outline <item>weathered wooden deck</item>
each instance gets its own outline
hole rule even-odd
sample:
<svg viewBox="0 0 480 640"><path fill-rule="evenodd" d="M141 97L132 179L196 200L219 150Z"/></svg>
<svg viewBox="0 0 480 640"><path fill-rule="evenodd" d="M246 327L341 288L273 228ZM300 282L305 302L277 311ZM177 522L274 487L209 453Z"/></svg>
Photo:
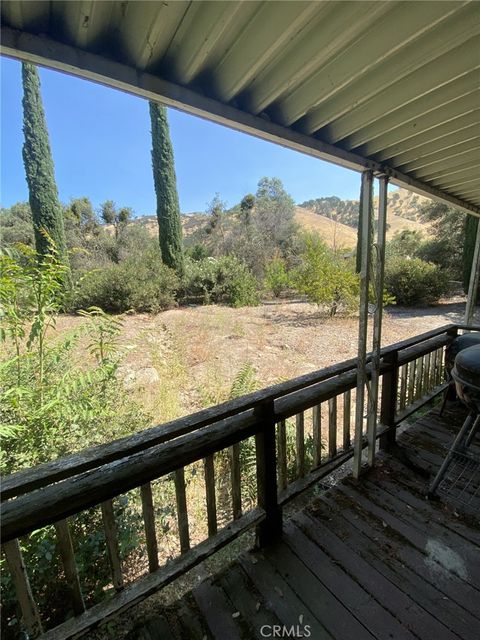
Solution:
<svg viewBox="0 0 480 640"><path fill-rule="evenodd" d="M421 418L398 437L399 450L395 454L380 457L376 468L358 483L346 479L319 497L285 523L283 538L279 543L257 552L247 552L215 578L209 578L168 609L154 613L150 619L141 621L130 637L140 640L226 638L310 637L316 639L357 640L367 639L478 640L480 635L480 499L470 506L468 516L447 501L429 502L424 497L429 475L437 469L445 452L444 446L449 443L463 417L459 411L448 411L442 419L436 409ZM474 450L480 455L480 437L477 433Z"/></svg>

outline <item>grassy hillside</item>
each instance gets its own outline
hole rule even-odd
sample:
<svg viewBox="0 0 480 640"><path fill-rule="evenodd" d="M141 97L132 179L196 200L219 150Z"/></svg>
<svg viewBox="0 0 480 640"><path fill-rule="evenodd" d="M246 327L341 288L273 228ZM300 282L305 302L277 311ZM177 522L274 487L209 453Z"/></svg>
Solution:
<svg viewBox="0 0 480 640"><path fill-rule="evenodd" d="M309 201L302 206L297 206L295 212L295 219L301 228L318 233L330 246L349 248L355 247L357 230L358 214L358 201L341 200L335 197ZM388 221L389 227L386 238L390 239L397 231L405 229L422 231L425 235L429 235L430 225L419 221L419 208L429 200L404 189L399 189L388 194ZM187 237L201 229L208 221L208 215L201 213L191 213L182 215L183 236ZM131 224L139 224L146 227L154 236L158 231L156 216L144 216L133 220Z"/></svg>

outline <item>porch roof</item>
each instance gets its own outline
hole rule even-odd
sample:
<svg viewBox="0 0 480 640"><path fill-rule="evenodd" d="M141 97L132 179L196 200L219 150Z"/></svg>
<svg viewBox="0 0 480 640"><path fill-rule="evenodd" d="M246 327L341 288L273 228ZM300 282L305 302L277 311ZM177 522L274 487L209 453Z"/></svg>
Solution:
<svg viewBox="0 0 480 640"><path fill-rule="evenodd" d="M480 215L480 74L480 12L477 1L396 2L212 1L37 1L3 0L1 8L1 53L70 73L148 98L356 170L368 169L391 176L391 182Z"/></svg>

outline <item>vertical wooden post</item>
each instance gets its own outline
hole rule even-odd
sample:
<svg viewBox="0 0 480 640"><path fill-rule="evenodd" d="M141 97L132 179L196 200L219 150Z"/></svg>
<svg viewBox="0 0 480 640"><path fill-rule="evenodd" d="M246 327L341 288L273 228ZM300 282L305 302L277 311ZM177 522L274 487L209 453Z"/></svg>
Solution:
<svg viewBox="0 0 480 640"><path fill-rule="evenodd" d="M112 582L116 591L121 591L124 586L123 577L120 554L119 550L117 530L112 499L101 503L101 509L106 539L107 551L112 573Z"/></svg>
<svg viewBox="0 0 480 640"><path fill-rule="evenodd" d="M232 501L233 519L239 519L242 514L241 483L240 452L240 443L236 443L229 448L230 467L232 491Z"/></svg>
<svg viewBox="0 0 480 640"><path fill-rule="evenodd" d="M416 369L416 361L412 360L408 365L408 391L407 406L410 406L415 400L415 391Z"/></svg>
<svg viewBox="0 0 480 640"><path fill-rule="evenodd" d="M351 445L351 437L350 433L351 425L350 423L351 419L351 392L352 391L348 390L344 393L343 398L343 448L345 451L349 449Z"/></svg>
<svg viewBox="0 0 480 640"><path fill-rule="evenodd" d="M262 423L260 432L255 436L256 446L257 486L258 506L264 510L266 515L265 520L261 522L257 528L257 546L263 547L281 536L282 528L282 512L278 503L276 457L274 400L266 400L257 410Z"/></svg>
<svg viewBox="0 0 480 640"><path fill-rule="evenodd" d="M314 448L313 457L313 464L314 468L318 467L321 463L322 450L321 431L321 404L313 406L313 411L312 419L313 425L312 424L313 431L313 444Z"/></svg>
<svg viewBox="0 0 480 640"><path fill-rule="evenodd" d="M287 452L286 429L286 423L284 419L278 423L278 481L280 490L285 490L288 484L287 469Z"/></svg>
<svg viewBox="0 0 480 640"><path fill-rule="evenodd" d="M353 474L354 478L359 478L361 471L362 460L365 388L367 379L366 366L366 358L368 335L368 299L369 295L372 221L371 220L371 209L373 193L373 172L369 170L362 173L362 184L360 208L361 253L359 262L360 266L360 296L359 319L358 354L355 423Z"/></svg>
<svg viewBox="0 0 480 640"><path fill-rule="evenodd" d="M32 594L30 585L18 540L17 539L4 543L3 548L11 576L22 617L22 624L30 636L34 638L40 635L43 631L41 622L37 607Z"/></svg>
<svg viewBox="0 0 480 640"><path fill-rule="evenodd" d="M216 498L215 482L214 459L213 454L204 458L204 469L206 493L207 519L208 523L208 535L211 536L217 533L217 521Z"/></svg>
<svg viewBox="0 0 480 640"><path fill-rule="evenodd" d="M402 366L399 371L400 377L400 396L398 400L398 405L399 411L405 410L407 399L407 365Z"/></svg>
<svg viewBox="0 0 480 640"><path fill-rule="evenodd" d="M382 392L380 416L380 422L385 427L390 427L389 431L380 437L380 449L388 451L396 441L395 418L397 399L398 377L399 372L398 361L398 352L394 351L384 359L385 364L391 365L392 369L383 374Z"/></svg>
<svg viewBox="0 0 480 640"><path fill-rule="evenodd" d="M296 415L296 470L297 478L303 477L305 474L305 444L304 421L304 413L302 412Z"/></svg>
<svg viewBox="0 0 480 640"><path fill-rule="evenodd" d="M416 400L420 399L423 395L424 387L423 383L424 381L424 355L419 357L417 362L418 362L416 370L417 379L416 394Z"/></svg>
<svg viewBox="0 0 480 640"><path fill-rule="evenodd" d="M65 519L55 523L55 527L57 536L58 546L64 569L67 582L70 592L74 612L77 616L85 611L85 607L81 590L79 578L68 521Z"/></svg>
<svg viewBox="0 0 480 640"><path fill-rule="evenodd" d="M155 517L151 484L147 483L141 486L141 498L145 532L147 552L149 564L149 571L152 572L156 571L159 567L158 554L158 548L155 523Z"/></svg>
<svg viewBox="0 0 480 640"><path fill-rule="evenodd" d="M177 516L181 553L184 553L190 549L189 527L186 497L185 476L185 471L183 467L174 472L174 479L176 496Z"/></svg>
<svg viewBox="0 0 480 640"><path fill-rule="evenodd" d="M337 398L336 396L328 400L329 418L329 431L328 452L329 458L333 458L337 452Z"/></svg>

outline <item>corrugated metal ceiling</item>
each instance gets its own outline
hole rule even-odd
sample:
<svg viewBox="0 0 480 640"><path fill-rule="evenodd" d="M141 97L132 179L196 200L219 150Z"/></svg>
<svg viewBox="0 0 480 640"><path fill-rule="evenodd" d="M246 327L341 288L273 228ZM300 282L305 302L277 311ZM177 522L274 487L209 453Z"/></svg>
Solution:
<svg viewBox="0 0 480 640"><path fill-rule="evenodd" d="M321 149L319 154L343 165L391 173L392 180L449 200L480 213L480 6L477 1L383 2L174 1L35 1L2 1L2 52L96 79L142 95L164 97L169 103L251 132L275 132L269 137L292 146Z"/></svg>

